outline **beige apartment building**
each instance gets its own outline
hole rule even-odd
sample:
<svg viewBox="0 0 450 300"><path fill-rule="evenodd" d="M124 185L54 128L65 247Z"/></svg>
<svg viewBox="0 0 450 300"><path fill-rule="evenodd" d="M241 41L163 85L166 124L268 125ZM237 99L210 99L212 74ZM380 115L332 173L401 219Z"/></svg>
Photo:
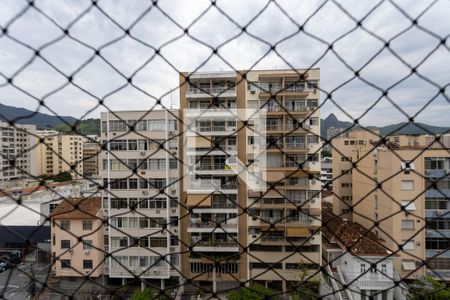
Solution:
<svg viewBox="0 0 450 300"><path fill-rule="evenodd" d="M83 172L83 137L78 135L60 134L55 135L44 135L40 137L44 140L37 148L37 162L39 169L39 175L56 175L62 172L69 172L72 174L72 178L77 179L82 178Z"/></svg>
<svg viewBox="0 0 450 300"><path fill-rule="evenodd" d="M376 140L367 141L360 145L354 145L351 157L353 162L357 162L357 168L352 168L352 191L353 221L358 222L379 236L384 240L384 245L399 256L393 263L402 278L412 279L415 275L422 276L426 274L442 279L450 279L450 257L448 252L450 232L450 220L449 215L450 203L449 199L450 193L450 155L447 150L440 145L433 142L435 137L427 136L391 136L385 145ZM335 201L335 212L339 205L339 201ZM449 137L443 136L441 140L445 141ZM424 262L428 263L425 268Z"/></svg>
<svg viewBox="0 0 450 300"><path fill-rule="evenodd" d="M352 130L341 137L337 137L331 140L332 150L332 181L334 197L333 206L333 213L344 218L351 220L352 218L351 209L353 205L352 181L353 165L353 153L364 146L371 141L379 139L379 131L375 130L369 131L360 129L362 130Z"/></svg>
<svg viewBox="0 0 450 300"><path fill-rule="evenodd" d="M101 152L101 173L106 190L103 196L103 207L109 221L107 232L108 250L113 255L107 262L106 274L111 278L120 279L125 284L139 276L144 287L146 283L159 286L163 288L172 285L178 285L180 274L179 238L178 177L179 154L178 149L178 110L157 110L148 111L122 111L101 113L101 138L107 150Z"/></svg>
<svg viewBox="0 0 450 300"><path fill-rule="evenodd" d="M49 215L52 223L51 228L51 249L54 261L52 269L56 277L100 277L103 273L103 265L105 257L104 252L104 233L102 205L100 196L90 198L68 198L62 201ZM82 241L77 241L80 236Z"/></svg>
<svg viewBox="0 0 450 300"><path fill-rule="evenodd" d="M99 169L99 158L101 150L100 143L94 142L84 142L83 145L83 176L90 178L93 177L97 176L100 174Z"/></svg>
<svg viewBox="0 0 450 300"><path fill-rule="evenodd" d="M16 124L12 127L7 123L0 121L0 173L0 186L2 186L4 182L28 177L32 176L36 176L38 171L34 145L38 142L35 136L36 129L36 125L28 125Z"/></svg>
<svg viewBox="0 0 450 300"><path fill-rule="evenodd" d="M305 265L314 274L321 262L320 241L320 159L319 152L320 116L318 107L319 101L319 68L311 70L273 70L269 71L184 73L180 75L180 116L183 133L179 148L185 167L180 169L181 185L181 201L180 214L188 216L181 220L182 257L182 270L185 277L215 292L252 281L280 290L288 291L300 281L299 268ZM261 174L261 180L250 181L244 179L252 177L246 173ZM260 125L261 118L251 119L249 115L260 114L264 112L262 129Z"/></svg>

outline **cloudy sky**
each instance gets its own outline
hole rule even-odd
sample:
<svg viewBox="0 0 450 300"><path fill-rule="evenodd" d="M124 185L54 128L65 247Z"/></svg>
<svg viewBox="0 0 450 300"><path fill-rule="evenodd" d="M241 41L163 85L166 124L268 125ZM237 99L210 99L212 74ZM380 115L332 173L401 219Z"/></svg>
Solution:
<svg viewBox="0 0 450 300"><path fill-rule="evenodd" d="M178 102L178 72L195 70L268 69L320 67L324 117L333 111L340 119L361 118L362 124L381 125L402 122L408 119L396 106L411 116L419 113L416 120L435 125L450 126L450 86L443 94L439 91L450 83L450 24L448 20L450 0L433 1L423 0L371 1L345 0L333 1L265 0L243 1L217 0L214 7L210 1L191 1L159 0L156 7L151 1L138 0L102 0L95 7L91 1L73 0L57 1L51 0L35 1L32 8L26 1L12 0L0 0L0 27L7 30L7 34L0 34L0 103L45 112L49 111L38 104L41 99L52 112L62 115L97 117L108 108L99 105L99 98L110 110L150 109L159 97L167 107ZM332 98L339 107L326 98L328 92L332 93ZM381 91L387 89L390 102ZM357 69L361 78L354 78ZM416 27L410 19L417 19ZM385 41L389 41L389 49L385 47ZM39 57L35 55L35 49L39 49ZM414 68L418 71L412 74L410 68ZM131 77L132 85L126 80ZM12 76L12 84L7 83Z"/></svg>

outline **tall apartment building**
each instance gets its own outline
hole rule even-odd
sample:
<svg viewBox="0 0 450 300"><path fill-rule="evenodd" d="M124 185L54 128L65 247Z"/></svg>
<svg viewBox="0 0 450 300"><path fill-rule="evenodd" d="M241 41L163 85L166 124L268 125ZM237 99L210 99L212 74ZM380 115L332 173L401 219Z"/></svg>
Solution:
<svg viewBox="0 0 450 300"><path fill-rule="evenodd" d="M138 276L148 283L164 287L174 281L176 285L180 276L179 242L178 235L179 230L178 187L178 122L178 111L154 110L150 111L137 111L105 112L101 114L101 138L107 150L101 153L101 172L106 190L104 196L104 208L109 221L107 236L107 247L112 256L109 260L106 273L111 278L120 278L124 283Z"/></svg>
<svg viewBox="0 0 450 300"><path fill-rule="evenodd" d="M16 124L12 127L7 123L0 121L0 135L1 139L0 146L0 187L3 182L37 175L37 165L34 147L37 141L35 137L36 125L28 125Z"/></svg>
<svg viewBox="0 0 450 300"><path fill-rule="evenodd" d="M37 150L37 156L39 171L39 175L56 175L62 172L70 172L73 178L76 179L82 178L83 172L83 137L78 135L60 134L55 135L42 135L43 142L38 145Z"/></svg>
<svg viewBox="0 0 450 300"><path fill-rule="evenodd" d="M83 175L87 177L91 177L100 175L99 168L99 158L101 150L100 143L96 142L84 142L83 145Z"/></svg>
<svg viewBox="0 0 450 300"><path fill-rule="evenodd" d="M379 131L377 130L368 131L364 130L351 130L346 137L341 137L332 139L332 170L333 174L332 179L334 197L333 202L333 213L344 218L352 219L351 209L353 204L352 183L353 161L353 153L371 141L379 139Z"/></svg>
<svg viewBox="0 0 450 300"><path fill-rule="evenodd" d="M374 140L361 146L353 145L352 161L357 162L357 168L352 169L353 220L372 230L384 240L384 245L393 252L397 252L400 256L395 262L395 268L400 274L402 278L412 278L416 275L422 276L426 274L449 280L450 276L450 257L448 252L449 244L450 221L449 216L450 202L449 198L450 194L450 155L446 148L433 142L435 137L423 136L392 136L386 144L382 144ZM443 135L444 140L448 137Z"/></svg>
<svg viewBox="0 0 450 300"><path fill-rule="evenodd" d="M319 100L319 70L281 70L238 72L211 72L180 75L180 115L185 127L179 149L186 167L179 170L182 180L181 215L187 215L181 220L182 232L183 271L184 277L217 291L252 281L280 290L287 291L300 281L299 268L304 265L310 269L312 275L321 262L320 245L320 170L319 139L320 129L318 104ZM255 120L248 118L248 111L255 113L264 111L263 141L253 134L258 128L260 119ZM263 174L262 182L265 189L256 188L241 175L247 173ZM260 156L265 156L265 163L260 164ZM300 78L299 73L305 73L304 78Z"/></svg>

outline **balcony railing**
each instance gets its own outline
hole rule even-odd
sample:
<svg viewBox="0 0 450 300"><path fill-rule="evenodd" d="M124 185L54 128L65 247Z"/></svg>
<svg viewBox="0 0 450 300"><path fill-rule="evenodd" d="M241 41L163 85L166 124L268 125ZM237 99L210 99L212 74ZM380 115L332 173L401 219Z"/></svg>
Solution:
<svg viewBox="0 0 450 300"><path fill-rule="evenodd" d="M229 92L232 93L234 92L235 94L236 90L235 87L203 87L205 88L190 87L189 89L188 87L187 93L194 94L210 94L225 93Z"/></svg>
<svg viewBox="0 0 450 300"><path fill-rule="evenodd" d="M224 164L216 164L212 165L208 164L198 164L200 165L196 165L196 170L232 170L236 169L236 165Z"/></svg>
<svg viewBox="0 0 450 300"><path fill-rule="evenodd" d="M238 245L235 241L231 240L212 240L202 241L204 240L196 241L195 240L191 242L191 246L208 247L237 247Z"/></svg>
<svg viewBox="0 0 450 300"><path fill-rule="evenodd" d="M305 143L299 143L293 142L295 143L290 142L286 142L285 147L285 148L290 149L305 149L307 148L307 144Z"/></svg>

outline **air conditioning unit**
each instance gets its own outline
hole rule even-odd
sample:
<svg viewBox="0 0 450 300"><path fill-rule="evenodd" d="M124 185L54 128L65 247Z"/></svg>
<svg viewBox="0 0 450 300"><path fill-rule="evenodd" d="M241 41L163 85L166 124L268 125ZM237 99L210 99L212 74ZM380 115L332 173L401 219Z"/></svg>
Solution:
<svg viewBox="0 0 450 300"><path fill-rule="evenodd" d="M255 90L251 90L250 92L251 94L255 94L257 92Z"/></svg>
<svg viewBox="0 0 450 300"><path fill-rule="evenodd" d="M142 171L141 170L140 175L145 175L147 173L144 171Z"/></svg>
<svg viewBox="0 0 450 300"><path fill-rule="evenodd" d="M169 135L173 135L172 136L176 134L176 132L175 131L171 131L170 130Z"/></svg>
<svg viewBox="0 0 450 300"><path fill-rule="evenodd" d="M89 255L90 254L90 250L85 250L84 253L85 255Z"/></svg>
<svg viewBox="0 0 450 300"><path fill-rule="evenodd" d="M176 195L176 191L177 192L175 189L171 189L170 192L172 195Z"/></svg>
<svg viewBox="0 0 450 300"><path fill-rule="evenodd" d="M171 211L172 213L176 213L176 209L174 208L172 208Z"/></svg>
<svg viewBox="0 0 450 300"><path fill-rule="evenodd" d="M143 195L147 195L150 193L148 191L144 190L142 192Z"/></svg>
<svg viewBox="0 0 450 300"><path fill-rule="evenodd" d="M160 273L159 269L154 269L153 272L155 274L159 274Z"/></svg>
<svg viewBox="0 0 450 300"><path fill-rule="evenodd" d="M146 151L141 151L139 152L140 156L145 156L146 155Z"/></svg>
<svg viewBox="0 0 450 300"><path fill-rule="evenodd" d="M436 216L440 216L443 215L443 211L439 210L436 210L435 213Z"/></svg>

